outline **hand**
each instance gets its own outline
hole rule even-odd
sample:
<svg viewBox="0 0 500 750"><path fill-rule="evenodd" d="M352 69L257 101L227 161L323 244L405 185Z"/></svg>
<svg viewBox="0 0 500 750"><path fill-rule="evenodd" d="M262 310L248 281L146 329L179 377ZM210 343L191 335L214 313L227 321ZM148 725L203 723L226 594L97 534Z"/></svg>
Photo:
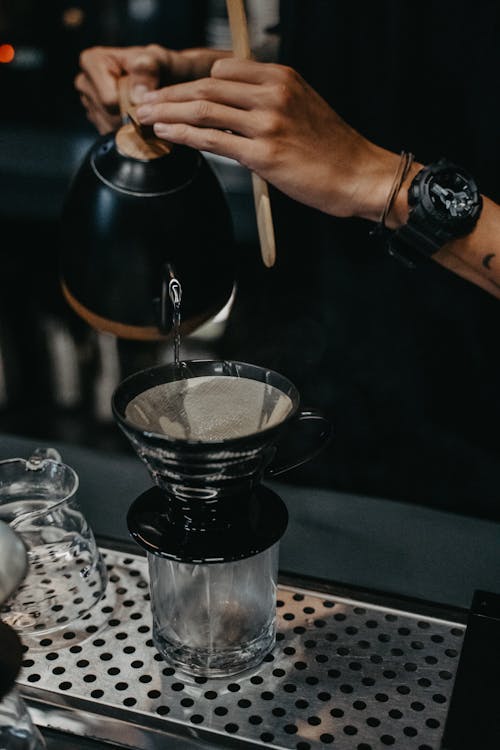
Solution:
<svg viewBox="0 0 500 750"><path fill-rule="evenodd" d="M145 92L156 88L159 84L162 68L168 66L170 55L176 55L154 44L147 47L130 47L126 48L96 47L84 50L80 57L81 70L75 80L75 86L80 94L81 101L87 112L87 116L101 134L114 130L120 125L120 118L118 92L118 79L125 74L130 74L130 94L132 102L138 102Z"/></svg>
<svg viewBox="0 0 500 750"><path fill-rule="evenodd" d="M159 83L186 81L209 73L210 67L218 57L230 55L230 52L205 48L196 48L180 51L170 50L157 45L149 45L142 47L115 48L111 47L95 47L84 50L80 57L81 70L75 79L75 86L80 94L81 101L87 112L87 116L101 134L114 130L120 125L118 90L118 79L125 74L130 75L130 96L132 103L139 104L145 92L158 88Z"/></svg>
<svg viewBox="0 0 500 750"><path fill-rule="evenodd" d="M296 200L337 216L359 216L377 220L381 213L399 162L399 156L375 146L345 123L317 93L292 69L278 65L231 59L218 60L212 67L210 77L188 83L170 86L145 95L136 113L142 124L153 124L156 135L167 140L235 159Z"/></svg>

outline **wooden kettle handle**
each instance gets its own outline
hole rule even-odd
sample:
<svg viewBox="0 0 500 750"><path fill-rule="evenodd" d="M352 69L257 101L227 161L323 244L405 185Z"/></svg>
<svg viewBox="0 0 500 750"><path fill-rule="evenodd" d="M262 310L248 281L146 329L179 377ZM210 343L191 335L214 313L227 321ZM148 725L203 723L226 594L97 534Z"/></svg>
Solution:
<svg viewBox="0 0 500 750"><path fill-rule="evenodd" d="M119 104L123 124L116 134L115 140L117 149L124 155L141 160L150 160L170 153L172 146L164 140L156 138L151 126L142 126L136 118L135 107L130 100L130 86L129 77L125 75L120 78L118 82Z"/></svg>
<svg viewBox="0 0 500 750"><path fill-rule="evenodd" d="M268 187L266 181L256 174L252 172L252 183L257 223L262 258L264 263L267 267L272 267L276 259L276 247L274 229ZM226 0L226 5L231 32L233 52L236 57L243 59L251 59L251 52L247 22L243 0Z"/></svg>

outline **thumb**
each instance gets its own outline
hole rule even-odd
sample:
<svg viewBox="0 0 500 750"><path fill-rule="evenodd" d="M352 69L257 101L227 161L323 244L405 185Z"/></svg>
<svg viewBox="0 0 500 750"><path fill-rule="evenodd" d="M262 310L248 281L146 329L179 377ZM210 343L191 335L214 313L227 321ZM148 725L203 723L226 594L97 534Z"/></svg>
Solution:
<svg viewBox="0 0 500 750"><path fill-rule="evenodd" d="M145 93L158 87L160 79L160 65L158 60L152 55L146 52L140 52L129 59L124 67L129 76L129 89L131 101L134 105L140 103Z"/></svg>

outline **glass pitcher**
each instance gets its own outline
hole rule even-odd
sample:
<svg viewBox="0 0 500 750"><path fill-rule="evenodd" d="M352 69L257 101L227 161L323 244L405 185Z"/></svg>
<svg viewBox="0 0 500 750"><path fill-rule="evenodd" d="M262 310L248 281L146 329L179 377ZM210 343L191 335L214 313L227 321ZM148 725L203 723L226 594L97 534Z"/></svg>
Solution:
<svg viewBox="0 0 500 750"><path fill-rule="evenodd" d="M93 534L78 504L77 495L79 480L75 470L63 463L57 450L49 448L36 450L28 460L17 458L0 461L0 518L19 534L27 549L29 566L26 578L2 610L2 619L23 635L44 634L63 628L89 611L103 596L107 581L106 569Z"/></svg>

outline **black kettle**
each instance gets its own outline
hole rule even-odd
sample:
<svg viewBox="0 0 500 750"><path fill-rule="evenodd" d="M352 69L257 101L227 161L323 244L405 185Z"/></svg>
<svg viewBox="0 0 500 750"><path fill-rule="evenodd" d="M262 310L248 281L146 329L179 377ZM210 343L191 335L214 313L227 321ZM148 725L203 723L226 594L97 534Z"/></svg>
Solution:
<svg viewBox="0 0 500 750"><path fill-rule="evenodd" d="M139 126L132 114L133 108L127 100L127 81L125 76L120 83L121 112L131 120L116 132L100 137L85 157L71 184L64 204L61 225L61 280L64 296L73 309L94 328L128 339L151 340L166 338L172 333L173 321L169 291L172 280L176 278L182 289L182 333L188 333L222 309L232 294L235 276L233 229L229 209L222 189L210 165L201 153L188 147L166 144Z"/></svg>

